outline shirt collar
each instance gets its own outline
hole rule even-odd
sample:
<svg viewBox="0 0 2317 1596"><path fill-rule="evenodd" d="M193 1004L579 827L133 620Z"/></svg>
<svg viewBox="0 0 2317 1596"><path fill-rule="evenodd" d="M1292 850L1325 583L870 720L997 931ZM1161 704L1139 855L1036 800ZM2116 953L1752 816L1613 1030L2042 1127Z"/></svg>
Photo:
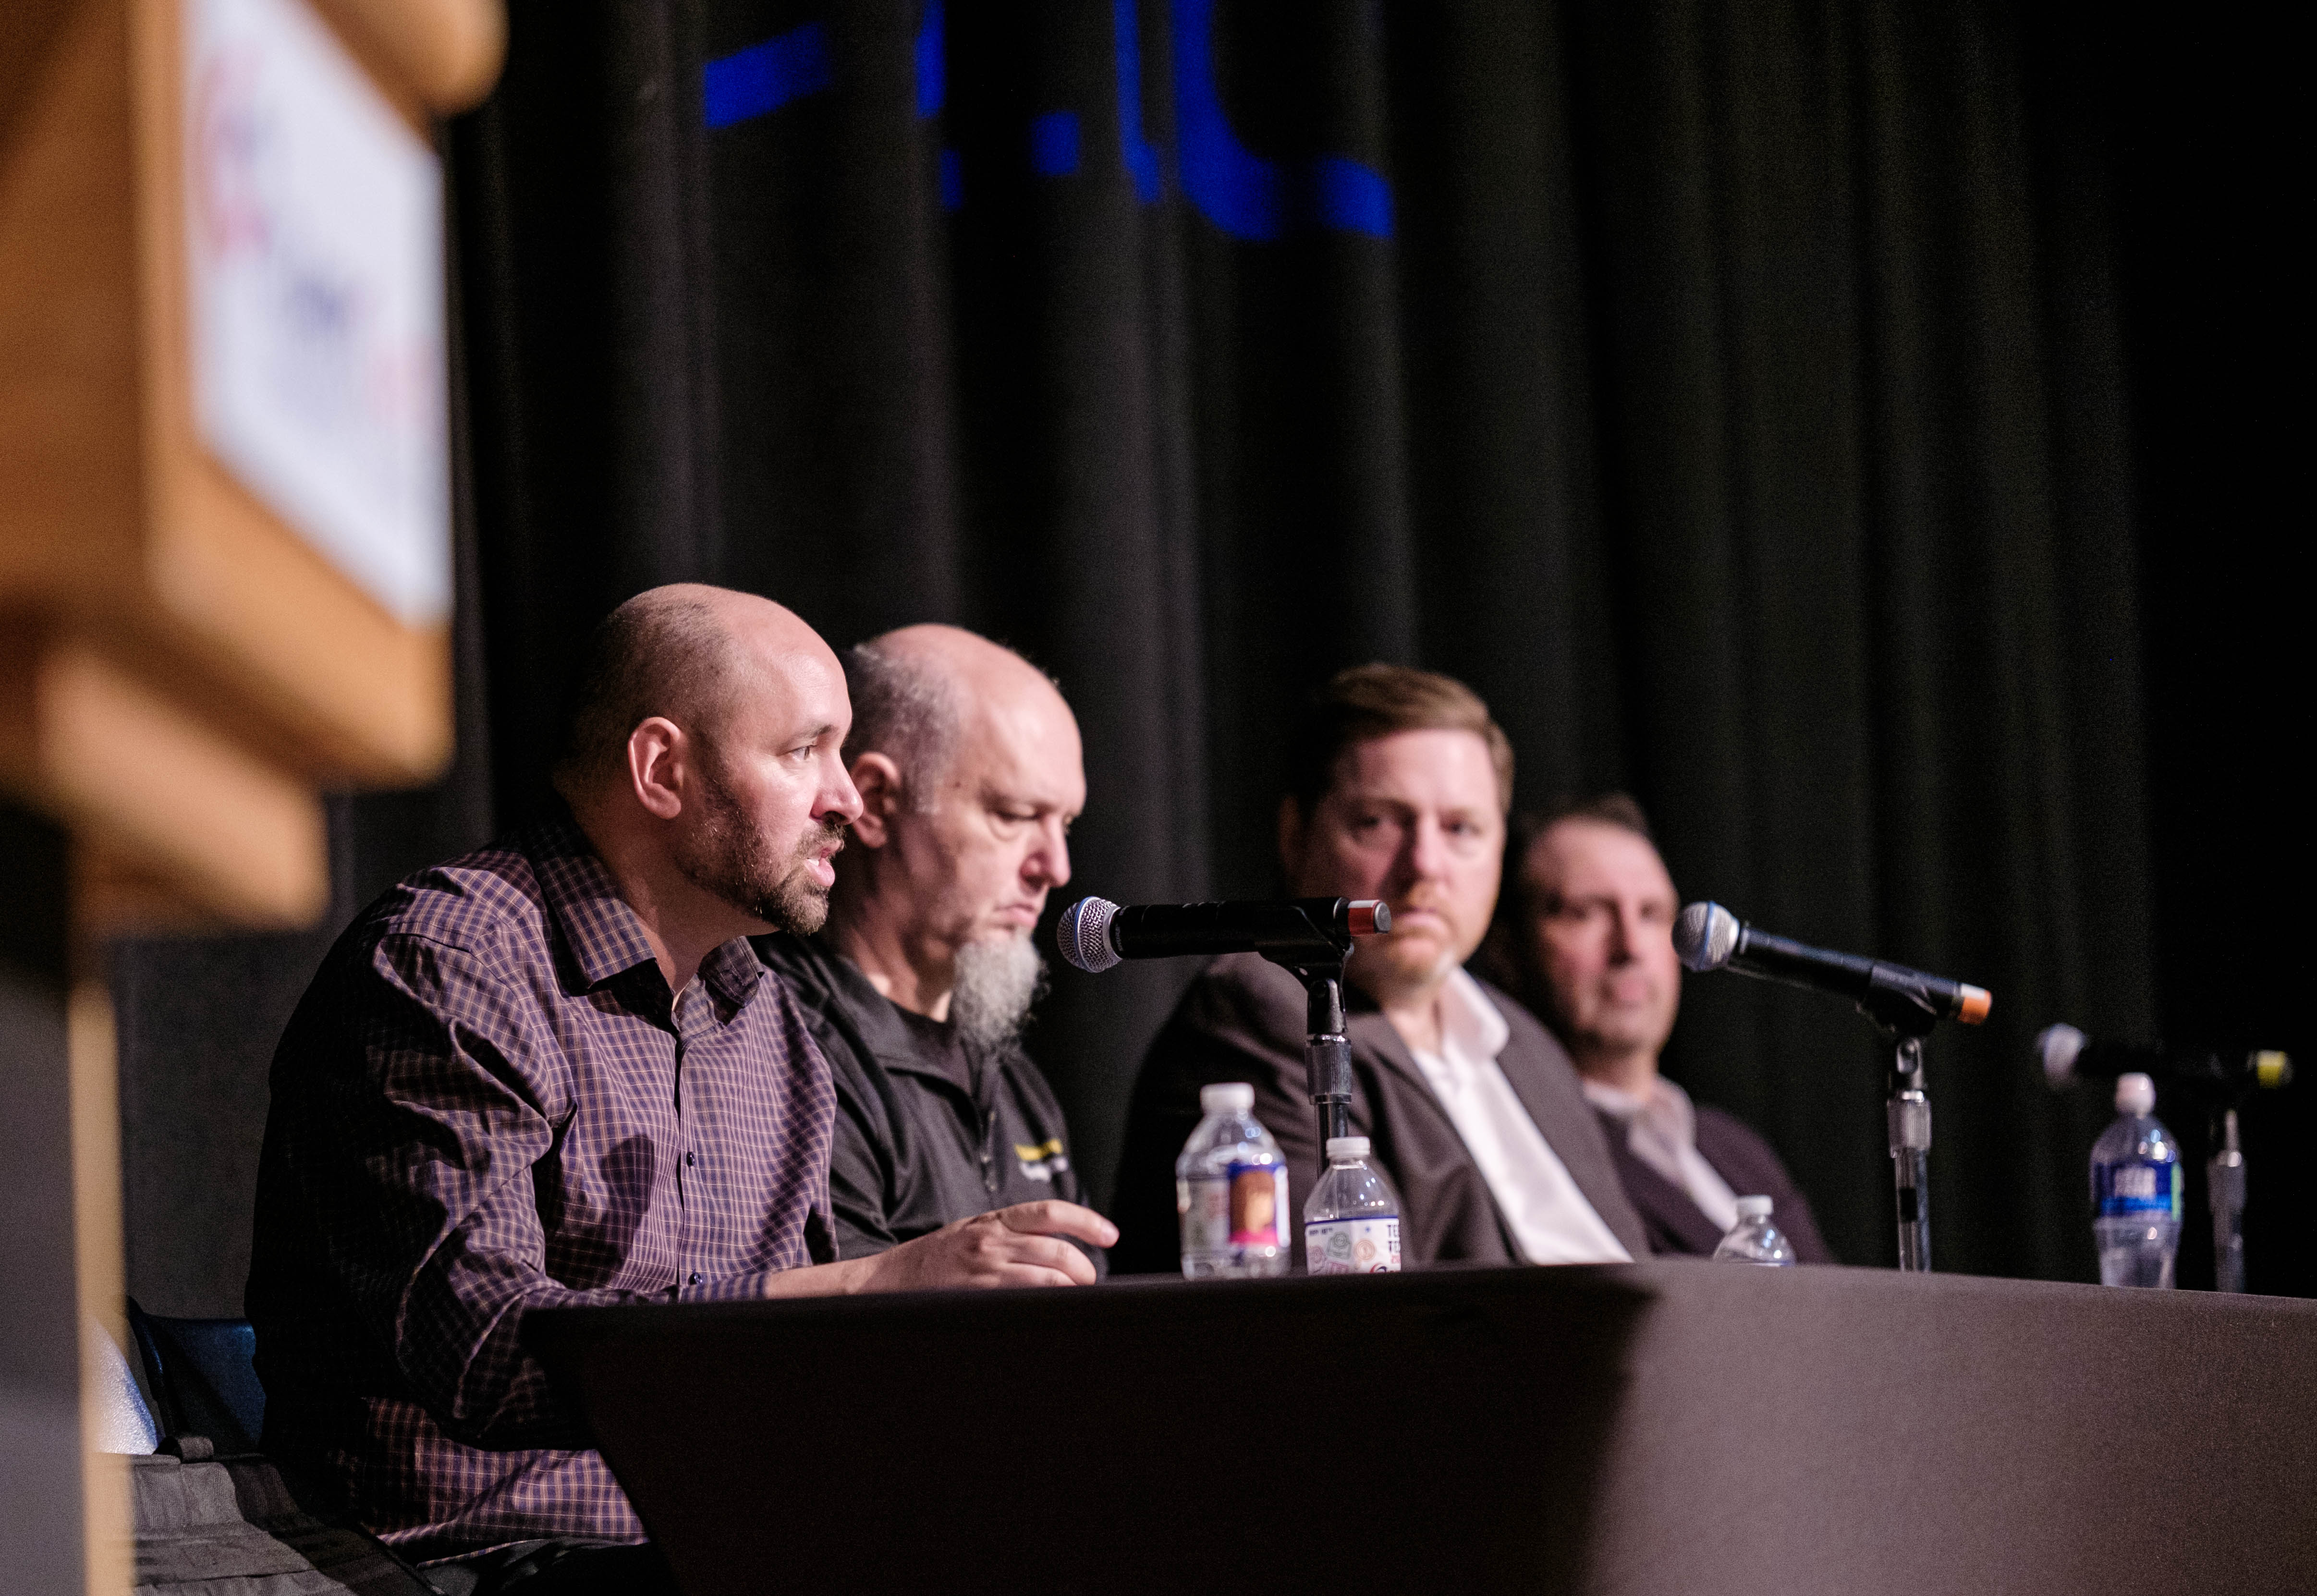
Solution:
<svg viewBox="0 0 2317 1596"><path fill-rule="evenodd" d="M1590 1104L1627 1124L1645 1116L1685 1143L1695 1143L1695 1106L1683 1087L1661 1075L1654 1076L1647 1094L1632 1093L1590 1077L1579 1075L1580 1087Z"/></svg>
<svg viewBox="0 0 2317 1596"><path fill-rule="evenodd" d="M1444 1050L1451 1046L1474 1061L1498 1058L1510 1039L1510 1026L1473 977L1461 966L1450 974L1441 991L1438 1001Z"/></svg>
<svg viewBox="0 0 2317 1596"><path fill-rule="evenodd" d="M525 835L523 849L539 881L548 912L585 982L582 990L592 990L640 964L657 963L638 916L621 894L616 883L577 824L559 805L559 811L535 823ZM744 1005L763 976L764 967L744 938L736 937L712 950L700 966L701 979L729 1012Z"/></svg>
<svg viewBox="0 0 2317 1596"><path fill-rule="evenodd" d="M801 1001L852 1033L856 1044L888 1065L914 1070L927 1069L919 1056L917 1041L899 1007L885 997L857 964L836 949L827 933L810 938L777 933L751 943L768 967L784 977Z"/></svg>

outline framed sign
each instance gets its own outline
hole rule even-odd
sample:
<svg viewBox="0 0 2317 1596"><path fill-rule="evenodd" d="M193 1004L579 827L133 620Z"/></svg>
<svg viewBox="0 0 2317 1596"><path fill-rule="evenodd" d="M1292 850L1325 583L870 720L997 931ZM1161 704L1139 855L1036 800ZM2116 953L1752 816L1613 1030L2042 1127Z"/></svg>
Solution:
<svg viewBox="0 0 2317 1596"><path fill-rule="evenodd" d="M36 717L68 702L140 705L113 724L151 724L149 711L183 716L191 736L144 738L134 751L138 792L184 794L159 806L55 764L95 752L85 738L37 734L0 778L66 820L103 857L91 880L141 883L234 920L290 920L313 911L325 878L316 787L415 784L436 773L450 754L451 547L443 175L431 117L474 102L496 77L505 23L494 0L43 0L0 89L0 607L14 631L7 714ZM228 790L299 793L303 812L271 803L273 855L194 794L221 779ZM99 679L134 692L94 697L82 688ZM68 667L46 663L39 649L69 651Z"/></svg>
<svg viewBox="0 0 2317 1596"><path fill-rule="evenodd" d="M329 29L300 0L186 0L183 97L192 386L200 444L360 589L407 628L439 627L450 615L452 587L442 169L434 151L407 124Z"/></svg>

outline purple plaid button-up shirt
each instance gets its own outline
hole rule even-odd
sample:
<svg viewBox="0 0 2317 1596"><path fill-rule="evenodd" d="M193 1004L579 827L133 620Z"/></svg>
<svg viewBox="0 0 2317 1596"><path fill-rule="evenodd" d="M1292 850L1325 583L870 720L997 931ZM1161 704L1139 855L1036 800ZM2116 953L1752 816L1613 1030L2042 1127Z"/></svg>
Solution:
<svg viewBox="0 0 2317 1596"><path fill-rule="evenodd" d="M267 1400L265 1447L339 1509L421 1560L550 1535L640 1541L640 1524L597 1453L583 1449L517 1337L521 1314L535 1307L755 1296L773 1272L830 1258L828 1174L835 1101L828 1071L788 992L739 938L718 947L674 1000L639 923L581 833L565 819L410 878L368 909L336 944L294 1016L274 1059L248 1297Z"/></svg>

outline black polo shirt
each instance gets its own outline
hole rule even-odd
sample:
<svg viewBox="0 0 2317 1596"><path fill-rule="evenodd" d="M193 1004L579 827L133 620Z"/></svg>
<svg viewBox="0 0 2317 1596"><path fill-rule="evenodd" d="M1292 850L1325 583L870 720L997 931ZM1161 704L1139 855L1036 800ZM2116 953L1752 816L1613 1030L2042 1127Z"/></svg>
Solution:
<svg viewBox="0 0 2317 1596"><path fill-rule="evenodd" d="M838 1102L830 1165L831 1211L840 1258L867 1256L973 1215L1042 1197L1084 1202L1060 1107L1035 1063L1015 1044L990 1049L969 1046L952 1026L907 1011L882 996L855 965L821 941L776 934L752 940L760 958L788 985L831 1070ZM1104 1264L1100 1250L1086 1248L1099 1268Z"/></svg>

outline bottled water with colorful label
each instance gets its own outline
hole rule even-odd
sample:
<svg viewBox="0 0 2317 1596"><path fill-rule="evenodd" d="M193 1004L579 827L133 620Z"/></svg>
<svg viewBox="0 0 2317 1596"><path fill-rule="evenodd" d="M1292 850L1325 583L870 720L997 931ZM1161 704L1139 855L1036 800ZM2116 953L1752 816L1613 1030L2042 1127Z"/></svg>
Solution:
<svg viewBox="0 0 2317 1596"><path fill-rule="evenodd" d="M1401 1269L1400 1217L1398 1196L1383 1175L1367 1162L1372 1144L1366 1136L1330 1138L1326 1144L1328 1166L1305 1206L1304 1230L1307 1272L1312 1275L1396 1272Z"/></svg>
<svg viewBox="0 0 2317 1596"><path fill-rule="evenodd" d="M1188 1279L1277 1275L1285 1271L1291 1252L1284 1228L1290 1212L1287 1169L1272 1136L1252 1115L1253 1088L1246 1083L1224 1083L1201 1089L1202 1118L1176 1164L1183 1272Z"/></svg>
<svg viewBox="0 0 2317 1596"><path fill-rule="evenodd" d="M2184 1197L2178 1146L2167 1128L2152 1116L2156 1095L2150 1075L2128 1072L2117 1078L2115 1101L2120 1116L2101 1134L2091 1153L2090 1179L2095 1239L2103 1285L2170 1288L2173 1285Z"/></svg>

